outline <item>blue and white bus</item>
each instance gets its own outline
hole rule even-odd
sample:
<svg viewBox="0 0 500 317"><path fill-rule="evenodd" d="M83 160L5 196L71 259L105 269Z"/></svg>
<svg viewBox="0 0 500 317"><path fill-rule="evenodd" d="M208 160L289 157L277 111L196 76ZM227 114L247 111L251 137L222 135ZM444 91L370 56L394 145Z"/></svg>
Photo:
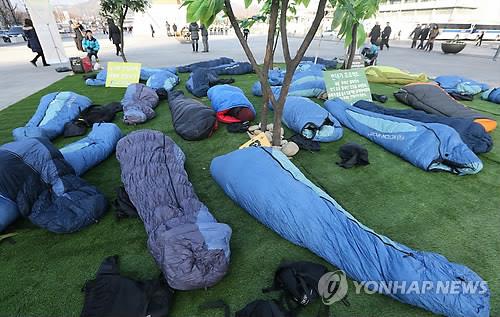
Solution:
<svg viewBox="0 0 500 317"><path fill-rule="evenodd" d="M440 33L437 39L442 40L450 40L454 39L467 40L475 40L483 31L485 34L482 40L500 40L500 25L492 25L480 24L466 23L462 24L458 23L437 23L440 30Z"/></svg>

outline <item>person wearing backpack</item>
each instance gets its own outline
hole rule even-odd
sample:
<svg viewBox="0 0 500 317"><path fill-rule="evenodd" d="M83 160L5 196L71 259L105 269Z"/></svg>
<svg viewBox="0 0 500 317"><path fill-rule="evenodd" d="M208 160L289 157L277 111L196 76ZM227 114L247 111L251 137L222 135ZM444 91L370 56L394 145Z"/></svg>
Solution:
<svg viewBox="0 0 500 317"><path fill-rule="evenodd" d="M85 35L85 37L82 42L82 46L87 53L87 55L90 61L92 60L92 56L95 56L96 62L100 61L97 55L97 54L100 48L99 42L98 42L96 38L94 38L91 30L86 30Z"/></svg>

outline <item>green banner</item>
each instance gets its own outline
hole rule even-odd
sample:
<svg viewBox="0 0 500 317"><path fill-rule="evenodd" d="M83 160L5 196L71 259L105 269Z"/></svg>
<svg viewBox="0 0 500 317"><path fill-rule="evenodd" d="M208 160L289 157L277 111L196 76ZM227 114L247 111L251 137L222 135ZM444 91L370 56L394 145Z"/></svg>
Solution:
<svg viewBox="0 0 500 317"><path fill-rule="evenodd" d="M352 104L359 100L365 100L372 101L370 88L366 77L364 67L359 69L325 71L324 76L328 97L328 99L340 98L346 102Z"/></svg>

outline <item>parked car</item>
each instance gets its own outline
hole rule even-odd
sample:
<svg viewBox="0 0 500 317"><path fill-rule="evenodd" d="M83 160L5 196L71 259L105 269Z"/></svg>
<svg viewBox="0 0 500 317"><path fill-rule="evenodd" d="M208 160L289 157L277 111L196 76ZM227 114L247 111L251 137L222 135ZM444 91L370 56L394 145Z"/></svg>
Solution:
<svg viewBox="0 0 500 317"><path fill-rule="evenodd" d="M24 34L23 27L21 26L12 26L7 33L7 34L10 38L15 37L21 37L25 40L23 41L27 41L27 40Z"/></svg>

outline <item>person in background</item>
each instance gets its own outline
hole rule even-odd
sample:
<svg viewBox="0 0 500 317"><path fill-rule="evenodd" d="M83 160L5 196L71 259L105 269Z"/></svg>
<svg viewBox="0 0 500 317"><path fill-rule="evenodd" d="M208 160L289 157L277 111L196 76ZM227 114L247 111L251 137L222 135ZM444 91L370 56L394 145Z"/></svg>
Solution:
<svg viewBox="0 0 500 317"><path fill-rule="evenodd" d="M72 23L74 22L70 21L70 25L74 33L74 38L75 44L78 50L80 51L84 51L83 46L82 48L83 32L83 26L78 22Z"/></svg>
<svg viewBox="0 0 500 317"><path fill-rule="evenodd" d="M171 36L171 32L170 31L171 27L169 23L168 24L168 20L166 20L166 23L165 23L167 31L167 36Z"/></svg>
<svg viewBox="0 0 500 317"><path fill-rule="evenodd" d="M389 22L387 22L386 26L383 31L381 37L380 50L383 50L384 44L389 50L389 42L390 36L392 32L392 29Z"/></svg>
<svg viewBox="0 0 500 317"><path fill-rule="evenodd" d="M418 49L424 49L424 43L428 36L430 31L430 27L425 24L423 24L422 30L420 36L420 43L417 48Z"/></svg>
<svg viewBox="0 0 500 317"><path fill-rule="evenodd" d="M34 66L37 67L36 63L39 57L40 59L40 56L42 60L43 66L51 66L46 61L41 45L35 30L33 26L32 20L28 19L25 19L23 29L26 39L27 37L28 44L27 44L30 49L37 54L34 59L29 62Z"/></svg>
<svg viewBox="0 0 500 317"><path fill-rule="evenodd" d="M430 32L429 33L429 38L424 48L424 50L428 50L430 53L433 49L433 47L435 39L436 39L440 32L439 33L439 28L437 24L434 24L432 27Z"/></svg>
<svg viewBox="0 0 500 317"><path fill-rule="evenodd" d="M484 36L485 32L483 30L480 35L477 37L476 41L475 46L479 46L479 48L482 44L482 43Z"/></svg>
<svg viewBox="0 0 500 317"><path fill-rule="evenodd" d="M410 33L410 38L412 38L412 43L411 48L415 48L417 44L417 42L421 34L422 30L422 29L420 25L421 24L417 24L417 25L414 30Z"/></svg>
<svg viewBox="0 0 500 317"><path fill-rule="evenodd" d="M175 37L176 35L177 37L177 25L175 23L172 25L172 29Z"/></svg>
<svg viewBox="0 0 500 317"><path fill-rule="evenodd" d="M209 51L208 38L208 31L206 27L202 24L201 23L200 28L201 34L203 47L203 51L201 52L207 52Z"/></svg>
<svg viewBox="0 0 500 317"><path fill-rule="evenodd" d="M84 49L87 53L88 58L91 60L94 55L97 63L99 60L97 54L100 48L99 42L98 42L96 38L94 38L91 30L86 30L85 37L83 41L82 40L82 45Z"/></svg>
<svg viewBox="0 0 500 317"><path fill-rule="evenodd" d="M118 27L117 27L112 19L108 19L109 34L109 38L115 46L116 48L116 55L119 56L121 52L121 47L120 49L121 41L121 33Z"/></svg>
<svg viewBox="0 0 500 317"><path fill-rule="evenodd" d="M189 24L189 31L191 35L191 39L193 52L198 52L198 48L199 32L199 27L196 21Z"/></svg>
<svg viewBox="0 0 500 317"><path fill-rule="evenodd" d="M380 37L381 32L381 28L378 21L376 23L372 29L369 34L371 44L377 45L377 42Z"/></svg>
<svg viewBox="0 0 500 317"><path fill-rule="evenodd" d="M244 38L247 42L248 39L248 36L250 32L251 31L247 28L244 28L243 31Z"/></svg>
<svg viewBox="0 0 500 317"><path fill-rule="evenodd" d="M154 38L155 31L152 24L150 24L152 38Z"/></svg>

